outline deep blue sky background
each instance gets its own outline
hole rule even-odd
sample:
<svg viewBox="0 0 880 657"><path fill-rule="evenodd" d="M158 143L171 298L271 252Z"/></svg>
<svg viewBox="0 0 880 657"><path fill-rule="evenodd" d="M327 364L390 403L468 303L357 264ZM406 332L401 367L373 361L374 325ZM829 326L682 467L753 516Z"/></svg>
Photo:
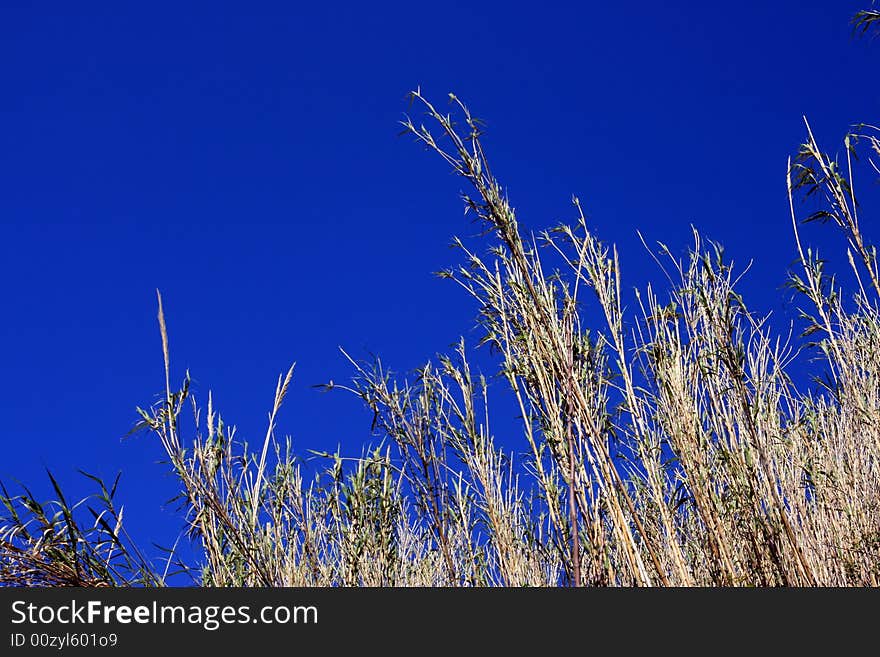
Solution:
<svg viewBox="0 0 880 657"><path fill-rule="evenodd" d="M212 389L217 406L245 439L261 441L277 373L298 362L278 434L291 434L298 450L342 448L355 456L369 439L369 415L352 395L318 393L311 385L352 375L337 346L361 358L375 352L398 372L409 372L462 335L475 342L474 305L457 287L430 274L458 262L447 246L452 236L475 233L457 198L461 186L440 161L398 134L407 92L417 85L440 105L453 90L489 123L489 154L526 227L542 228L574 216L568 199L577 193L601 237L618 244L628 287L660 279L634 232L683 250L691 243L690 224L724 244L735 262L756 261L741 288L753 307L791 316L780 288L794 252L784 182L786 158L802 140L804 113L827 148L834 149L852 121L877 121L880 41L852 38L849 20L868 0L716 3L636 0L628 3L354 3L56 3L4 2L0 12L0 311L2 438L1 480L20 479L49 496L44 466L74 491L82 489L78 466L108 477L123 469L121 489L129 529L144 542L173 543L181 522L163 503L175 490L148 435L120 442L136 420L135 406L153 403L164 385L154 289L164 292L175 381L189 368L201 399ZM842 266L840 242L812 229L805 235Z"/></svg>

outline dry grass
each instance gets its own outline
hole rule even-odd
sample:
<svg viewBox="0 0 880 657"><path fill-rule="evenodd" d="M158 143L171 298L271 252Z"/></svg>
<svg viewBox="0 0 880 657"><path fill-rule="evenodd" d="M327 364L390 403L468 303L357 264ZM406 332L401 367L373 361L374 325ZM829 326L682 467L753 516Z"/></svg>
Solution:
<svg viewBox="0 0 880 657"><path fill-rule="evenodd" d="M535 235L524 234L480 144L480 124L454 95L450 99L460 127L416 91L412 95L435 131L407 120L405 130L446 162L473 190L464 202L484 225L490 248L484 255L460 243L462 266L443 273L478 301L485 343L498 355L499 370L520 412L521 437L505 451L492 436L486 380L472 373L465 345L419 370L413 382L395 380L378 361L369 365L353 361L353 384L333 387L359 396L374 413L373 427L384 445L355 459L325 453L327 469L307 482L289 444L275 439L275 419L293 375L293 367L278 380L267 432L258 454L239 441L208 400L203 417L185 379L179 391L171 388L168 338L160 296L159 319L166 370L165 399L141 413L140 427L158 436L177 477L189 535L204 555L195 579L204 586L878 586L880 566L880 276L875 249L866 241L854 192L854 154L863 153L862 168L879 173L880 129L862 125L846 138L843 164L825 154L807 125L807 140L789 170L792 221L800 268L790 276L806 327L803 338L775 334L768 319L750 311L736 290L737 275L725 261L722 250L695 234L689 258L677 259L662 244L654 258L670 285L636 293L637 316L625 316L617 251L593 235L575 198L575 222ZM144 558L127 536L113 502L116 485L80 505L69 505L53 480L58 499L41 506L29 491L2 495L7 510L0 527L0 583L26 585L161 585L178 565L170 555L160 567ZM814 251L802 243L798 227L803 219L828 221L842 232L857 286L845 293ZM812 350L823 387L813 391L789 378L790 364L800 349ZM822 210L802 219L796 214L799 196L819 197ZM855 18L861 32L876 25L876 11ZM81 511L97 500L87 523ZM193 429L182 428L191 412Z"/></svg>

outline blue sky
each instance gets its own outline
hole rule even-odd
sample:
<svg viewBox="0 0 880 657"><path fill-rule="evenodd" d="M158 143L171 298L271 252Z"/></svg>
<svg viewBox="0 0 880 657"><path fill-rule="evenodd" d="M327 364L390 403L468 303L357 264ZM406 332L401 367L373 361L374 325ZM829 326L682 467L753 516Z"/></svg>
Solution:
<svg viewBox="0 0 880 657"><path fill-rule="evenodd" d="M835 149L850 123L877 118L878 40L853 40L848 21L868 1L712 3L635 1L619 3L247 3L5 3L0 12L0 262L3 455L0 480L22 480L49 495L45 466L74 491L81 489L77 467L109 477L123 470L120 492L130 530L144 542L173 543L181 520L163 503L176 490L150 437L120 440L164 386L154 289L164 293L175 380L189 368L201 399L212 389L216 405L244 439L261 440L278 373L297 361L294 382L278 424L300 450L335 448L357 455L369 440L370 416L353 396L318 393L311 385L353 374L337 347L361 358L376 353L397 372L407 373L463 336L475 343L475 307L456 286L430 274L458 262L449 239L478 230L461 212L460 184L437 159L398 134L408 91L417 85L440 105L452 90L487 122L489 155L526 228L540 229L573 217L570 195L579 195L599 236L618 244L628 287L660 279L635 233L685 251L692 225L724 245L735 262L755 261L741 288L753 307L791 317L781 285L794 254L784 181L786 160L802 139L804 113L827 149ZM842 265L840 242L812 229L805 235Z"/></svg>

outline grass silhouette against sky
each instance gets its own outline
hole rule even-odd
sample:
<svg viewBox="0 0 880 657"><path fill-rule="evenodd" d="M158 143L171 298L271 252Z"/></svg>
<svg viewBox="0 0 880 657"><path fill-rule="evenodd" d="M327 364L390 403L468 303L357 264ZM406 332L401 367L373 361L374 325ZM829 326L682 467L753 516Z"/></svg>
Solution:
<svg viewBox="0 0 880 657"><path fill-rule="evenodd" d="M354 372L337 347L359 358L376 353L395 371L406 373L464 337L476 343L475 305L431 273L457 263L458 253L446 248L452 236L478 233L455 195L463 185L399 134L408 91L416 85L436 99L453 90L489 123L486 144L523 226L538 230L575 217L568 199L577 193L598 236L619 247L625 288L643 285L659 273L635 232L684 254L694 224L741 265L755 261L739 288L753 308L775 311L783 323L797 316L782 285L797 253L791 232L784 178L786 160L804 139L803 114L826 147L835 148L851 123L877 115L876 89L865 76L879 56L874 39L853 39L849 20L863 2L744 4L732 10L685 2L609 7L599 3L544 5L538 13L487 3L443 10L405 5L370 8L265 4L245 12L228 4L180 7L159 3L143 9L14 6L4 9L0 42L4 126L0 132L3 232L0 260L3 299L5 453L0 478L51 493L43 468L49 467L72 497L91 488L74 472L79 467L111 479L119 469L128 529L145 542L173 543L180 527L180 517L162 504L176 492L156 442L143 436L119 442L138 418L134 410L162 396L161 352L155 325L155 288L162 290L171 337L174 381L188 368L202 399L212 389L215 403L251 444L261 443L277 373L296 360L296 371L279 421L280 433L292 436L298 451L342 449L356 456L370 439L371 413L352 395L319 393L314 384L347 381ZM806 230L839 270L846 259L832 231Z"/></svg>

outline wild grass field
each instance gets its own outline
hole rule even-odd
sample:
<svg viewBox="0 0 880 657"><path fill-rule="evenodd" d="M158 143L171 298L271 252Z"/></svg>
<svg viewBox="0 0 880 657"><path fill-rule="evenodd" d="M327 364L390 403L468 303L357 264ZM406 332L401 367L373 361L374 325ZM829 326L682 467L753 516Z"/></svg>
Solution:
<svg viewBox="0 0 880 657"><path fill-rule="evenodd" d="M473 344L429 362L407 381L390 375L382 363L351 360L352 380L329 388L357 395L372 412L376 443L360 455L318 454L327 465L316 478L307 478L291 443L276 439L276 416L295 371L279 376L267 433L256 446L241 442L209 398L196 401L188 375L178 387L171 377L172 348L160 295L157 300L165 369L163 401L141 410L137 429L158 436L178 485L181 516L199 561L185 564L173 551L156 559L126 532L116 498L116 483L94 479L96 495L81 501L68 500L50 473L56 498L42 503L27 489L3 489L0 522L0 586L162 586L185 572L200 586L879 586L880 573L880 264L863 227L873 228L871 211L857 202L856 189L880 178L880 127L860 123L828 152L806 122L804 143L787 166L793 240L799 256L789 281L801 319L793 334L779 330L736 292L739 275L719 247L695 231L688 258L680 258L664 245L644 245L657 264L658 281L631 295L621 280L617 250L594 234L575 197L572 222L534 234L524 232L481 144L481 124L455 95L442 108L414 90L411 119L403 129L468 184L464 204L484 229L481 249L459 242L460 267L442 273L478 302L482 349L490 350L519 417L517 443L500 445L494 435L487 381L471 367ZM841 233L853 285L845 285L801 236L800 224L816 220ZM854 16L856 34L876 34L880 12L871 9ZM809 375L792 375L792 362L809 353Z"/></svg>

